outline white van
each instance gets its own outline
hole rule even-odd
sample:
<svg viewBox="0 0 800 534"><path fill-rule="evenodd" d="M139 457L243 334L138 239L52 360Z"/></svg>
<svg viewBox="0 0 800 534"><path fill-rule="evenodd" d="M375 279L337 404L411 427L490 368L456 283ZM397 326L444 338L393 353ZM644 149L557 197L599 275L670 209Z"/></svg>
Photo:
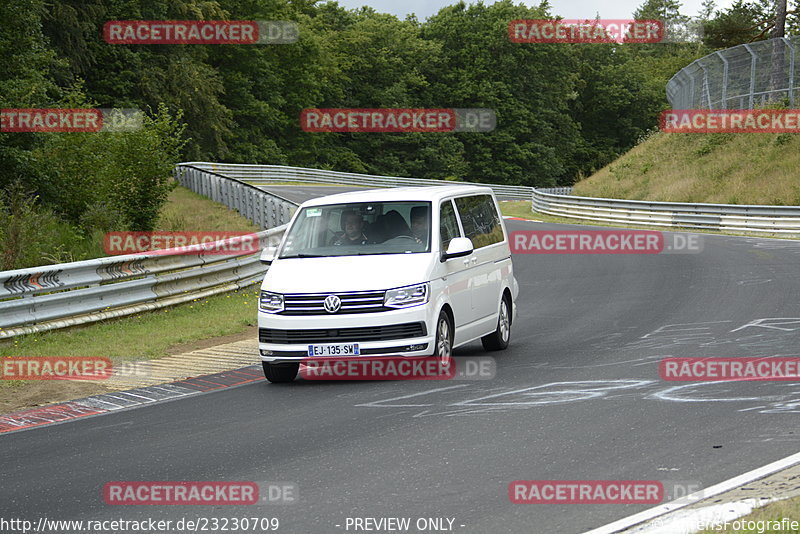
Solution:
<svg viewBox="0 0 800 534"><path fill-rule="evenodd" d="M260 261L270 266L261 287L258 316L260 353L266 378L271 382L289 382L295 379L301 362L308 357L350 358L388 356L434 356L448 363L453 349L480 338L486 350L502 350L508 346L519 290L513 271L507 231L491 188L476 186L435 186L358 191L308 200L298 208L279 246L263 249Z"/></svg>

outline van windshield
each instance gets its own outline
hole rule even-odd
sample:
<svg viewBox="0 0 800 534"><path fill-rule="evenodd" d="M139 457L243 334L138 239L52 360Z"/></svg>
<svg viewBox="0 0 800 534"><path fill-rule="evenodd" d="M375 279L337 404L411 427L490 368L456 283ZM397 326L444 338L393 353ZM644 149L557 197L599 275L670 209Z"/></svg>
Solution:
<svg viewBox="0 0 800 534"><path fill-rule="evenodd" d="M402 201L335 204L302 208L290 229L279 257L284 258L392 254L423 253L430 251L431 203L419 201Z"/></svg>

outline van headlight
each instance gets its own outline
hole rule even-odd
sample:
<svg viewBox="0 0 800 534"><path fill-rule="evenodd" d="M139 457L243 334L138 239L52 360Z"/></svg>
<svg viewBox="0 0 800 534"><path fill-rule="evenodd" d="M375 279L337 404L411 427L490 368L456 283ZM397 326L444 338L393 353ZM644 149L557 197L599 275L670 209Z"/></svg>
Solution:
<svg viewBox="0 0 800 534"><path fill-rule="evenodd" d="M269 313L277 313L284 310L284 298L282 294L273 293L265 291L261 291L259 301L259 310Z"/></svg>
<svg viewBox="0 0 800 534"><path fill-rule="evenodd" d="M428 302L429 296L429 283L425 283L388 290L385 295L384 304L385 307L400 308L418 305Z"/></svg>

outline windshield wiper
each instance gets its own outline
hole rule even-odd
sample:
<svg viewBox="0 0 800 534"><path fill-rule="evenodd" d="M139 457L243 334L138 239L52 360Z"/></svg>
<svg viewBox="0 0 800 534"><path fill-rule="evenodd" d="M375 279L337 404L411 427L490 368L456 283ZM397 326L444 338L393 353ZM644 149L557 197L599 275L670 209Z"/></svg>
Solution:
<svg viewBox="0 0 800 534"><path fill-rule="evenodd" d="M300 253L302 254L297 254L285 256L281 256L280 259L302 258L311 258L326 257L322 255L310 254L304 254Z"/></svg>
<svg viewBox="0 0 800 534"><path fill-rule="evenodd" d="M366 252L357 253L357 255L392 255L403 254L414 253L414 251L400 251L396 252L380 252L364 253Z"/></svg>

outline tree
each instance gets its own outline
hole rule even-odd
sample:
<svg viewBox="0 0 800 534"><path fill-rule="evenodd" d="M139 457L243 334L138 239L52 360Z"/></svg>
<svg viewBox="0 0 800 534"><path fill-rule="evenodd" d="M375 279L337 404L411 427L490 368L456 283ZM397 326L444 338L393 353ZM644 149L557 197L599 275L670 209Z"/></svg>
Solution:
<svg viewBox="0 0 800 534"><path fill-rule="evenodd" d="M725 48L770 38L783 37L787 34L787 29L797 31L800 24L797 9L788 10L787 0L762 0L754 1L738 0L727 10L717 12L715 17L707 22L704 27L704 42L709 46L715 48Z"/></svg>
<svg viewBox="0 0 800 534"><path fill-rule="evenodd" d="M14 2L0 2L0 55L3 59L0 63L0 108L14 108L45 107L60 95L60 89L54 82L49 72L53 65L61 65L41 31L41 23L45 10L43 0L19 0ZM6 188L12 183L24 179L27 189L34 189L46 180L37 172L35 162L29 153L40 142L36 135L28 133L0 133L0 189Z"/></svg>
<svg viewBox="0 0 800 534"><path fill-rule="evenodd" d="M545 7L529 8L505 0L488 6L480 3L467 6L462 2L444 8L423 26L423 38L440 42L442 52L439 60L429 64L427 75L429 81L428 102L434 107L491 108L497 115L497 128L494 132L453 134L463 146L464 159L469 169L464 178L475 181L543 186L570 183L578 170L573 157L581 141L579 127L569 111L576 97L577 63L574 45L552 44L518 44L510 41L507 30L509 20L553 18Z"/></svg>
<svg viewBox="0 0 800 534"><path fill-rule="evenodd" d="M770 35L771 38L783 38L786 34L787 4L787 0L775 0L775 23Z"/></svg>

